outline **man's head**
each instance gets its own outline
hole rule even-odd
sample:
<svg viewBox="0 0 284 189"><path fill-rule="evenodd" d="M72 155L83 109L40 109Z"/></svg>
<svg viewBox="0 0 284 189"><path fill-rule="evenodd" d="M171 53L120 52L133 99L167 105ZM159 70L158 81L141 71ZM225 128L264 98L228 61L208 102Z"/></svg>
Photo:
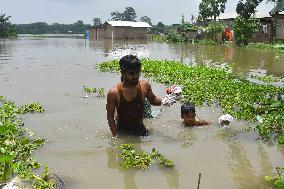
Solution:
<svg viewBox="0 0 284 189"><path fill-rule="evenodd" d="M195 110L195 106L191 103L185 103L187 104L183 104L181 107L181 118L184 119L194 119L196 115Z"/></svg>
<svg viewBox="0 0 284 189"><path fill-rule="evenodd" d="M134 86L138 84L139 76L140 78L141 68L141 63L139 59L136 56L132 55L127 55L123 57L119 61L121 73L122 75L121 79L122 81Z"/></svg>

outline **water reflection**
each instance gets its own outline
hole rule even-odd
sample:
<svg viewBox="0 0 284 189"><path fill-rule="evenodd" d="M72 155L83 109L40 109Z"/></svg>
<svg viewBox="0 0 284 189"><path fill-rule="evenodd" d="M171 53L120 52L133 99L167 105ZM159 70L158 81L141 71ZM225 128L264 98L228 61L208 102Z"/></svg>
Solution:
<svg viewBox="0 0 284 189"><path fill-rule="evenodd" d="M269 184L265 181L264 176L269 175L273 175L273 168L272 164L269 160L269 158L262 145L257 145L257 155L255 154L253 155L259 159L250 159L248 153L245 148L238 139L240 132L229 129L225 130L221 130L218 134L222 141L224 143L228 145L229 151L227 156L228 158L228 167L230 171L231 176L238 185L240 189L244 189L251 188L255 189L264 188L269 188ZM252 166L254 165L260 168L259 174L255 171L258 170ZM251 149L250 153L256 149Z"/></svg>
<svg viewBox="0 0 284 189"><path fill-rule="evenodd" d="M284 57L272 50L266 50L247 48L240 48L236 47L234 48L230 47L208 46L188 44L183 44L179 45L175 44L169 44L169 48L174 49L175 53L179 55L177 59L186 64L191 65L205 65L209 63L217 65L224 64L231 65L233 72L238 73L246 74L254 70L260 70L265 72L270 75L278 76L279 77L283 76L284 68Z"/></svg>

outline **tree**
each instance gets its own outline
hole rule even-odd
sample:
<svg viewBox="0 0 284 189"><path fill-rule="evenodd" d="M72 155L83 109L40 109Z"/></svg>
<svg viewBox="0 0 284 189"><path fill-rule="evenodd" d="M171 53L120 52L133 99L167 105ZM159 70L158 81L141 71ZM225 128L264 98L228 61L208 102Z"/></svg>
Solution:
<svg viewBox="0 0 284 189"><path fill-rule="evenodd" d="M96 17L92 19L93 23L93 26L98 26L102 24L101 19L100 18L96 18Z"/></svg>
<svg viewBox="0 0 284 189"><path fill-rule="evenodd" d="M0 37L7 37L8 35L9 28L10 24L9 20L11 16L6 16L6 14L0 14Z"/></svg>
<svg viewBox="0 0 284 189"><path fill-rule="evenodd" d="M244 46L248 45L250 39L253 37L259 26L259 24L254 17L248 19L241 16L239 16L234 20L233 25L233 27L235 39L236 44L239 46Z"/></svg>
<svg viewBox="0 0 284 189"><path fill-rule="evenodd" d="M135 21L135 20L137 16L135 11L134 8L130 7L126 7L125 11L121 13L117 11L111 13L112 18L111 19L111 20L120 21L118 20L125 21Z"/></svg>
<svg viewBox="0 0 284 189"><path fill-rule="evenodd" d="M111 15L113 17L110 19L116 21L123 20L123 13L121 13L117 11L116 12L112 12Z"/></svg>
<svg viewBox="0 0 284 189"><path fill-rule="evenodd" d="M135 20L137 16L135 11L134 8L130 7L126 7L126 9L123 14L124 20L125 21L135 21Z"/></svg>
<svg viewBox="0 0 284 189"><path fill-rule="evenodd" d="M248 19L250 18L255 14L257 6L262 2L265 0L240 0L237 5L236 12L242 17ZM279 2L282 0L267 0L267 2Z"/></svg>
<svg viewBox="0 0 284 189"><path fill-rule="evenodd" d="M144 16L140 18L141 23L142 22L145 22L149 24L150 25L152 25L151 19L147 16Z"/></svg>
<svg viewBox="0 0 284 189"><path fill-rule="evenodd" d="M199 16L203 21L209 18L212 18L212 16L215 22L216 20L216 19L222 12L223 14L225 9L225 5L227 1L228 0L202 0L202 1L199 5Z"/></svg>

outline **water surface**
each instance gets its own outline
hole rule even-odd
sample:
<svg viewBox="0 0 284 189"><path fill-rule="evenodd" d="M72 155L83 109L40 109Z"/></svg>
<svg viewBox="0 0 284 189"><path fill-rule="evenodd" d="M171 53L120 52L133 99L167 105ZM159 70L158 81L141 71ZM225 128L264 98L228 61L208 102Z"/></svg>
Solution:
<svg viewBox="0 0 284 189"><path fill-rule="evenodd" d="M82 86L110 89L120 78L118 73L102 73L95 69L97 63L117 58L124 53L135 52L141 57L156 59L163 59L178 60L189 65L225 64L231 66L234 72L242 74L254 73L265 74L282 77L284 72L284 57L273 51L254 49L227 48L191 45L192 44L181 45L142 41L125 43L121 41L87 41L83 39L65 38L53 38L23 37L15 40L0 40L0 94L15 101L20 105L33 101L37 101L44 105L46 112L42 114L28 114L24 116L25 126L37 132L39 136L48 139L47 144L33 155L40 161L48 164L51 171L56 173L64 179L68 189L106 188L141 189L145 188L166 189L178 188L176 189L197 188L198 174L202 174L200 188L214 188L251 189L269 188L263 177L275 173L275 167L284 164L284 150L270 143L264 143L259 140L257 133L243 132L244 128L254 124L240 120L233 123L229 129L221 129L215 124L211 126L199 128L184 128L180 118L180 104L178 103L169 108L154 108L161 111L161 116L155 119L145 120L145 124L150 128L151 134L150 138L140 139L129 137L123 137L116 140L111 139L111 135L106 120L105 99L94 96L83 98ZM117 160L118 146L122 143L134 143L138 150L150 152L153 147L175 163L175 168L168 168L153 166L148 171L121 168ZM213 120L217 120L222 113L218 107L203 107L197 109L198 118ZM155 93L162 97L166 87L151 81Z"/></svg>

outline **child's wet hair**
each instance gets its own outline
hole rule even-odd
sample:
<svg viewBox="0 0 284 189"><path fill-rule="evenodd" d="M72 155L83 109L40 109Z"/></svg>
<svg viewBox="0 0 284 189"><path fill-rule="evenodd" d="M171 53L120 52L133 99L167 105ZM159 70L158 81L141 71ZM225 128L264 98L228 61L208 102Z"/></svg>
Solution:
<svg viewBox="0 0 284 189"><path fill-rule="evenodd" d="M182 105L181 108L181 116L182 118L184 114L191 112L193 113L194 112L195 114L195 108L194 104L190 103L186 103Z"/></svg>

